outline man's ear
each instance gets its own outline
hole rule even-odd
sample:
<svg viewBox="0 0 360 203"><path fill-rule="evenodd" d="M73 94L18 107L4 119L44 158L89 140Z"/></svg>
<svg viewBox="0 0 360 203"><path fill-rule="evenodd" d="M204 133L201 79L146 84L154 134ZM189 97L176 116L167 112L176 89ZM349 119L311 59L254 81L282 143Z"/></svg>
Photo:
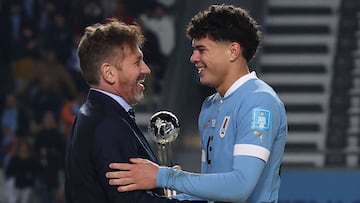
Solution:
<svg viewBox="0 0 360 203"><path fill-rule="evenodd" d="M232 42L229 46L230 50L230 61L232 61L232 62L236 60L240 57L241 57L242 51L240 44L236 42Z"/></svg>
<svg viewBox="0 0 360 203"><path fill-rule="evenodd" d="M103 79L108 83L112 84L115 83L115 67L108 63L103 63L101 66L100 70L100 74Z"/></svg>

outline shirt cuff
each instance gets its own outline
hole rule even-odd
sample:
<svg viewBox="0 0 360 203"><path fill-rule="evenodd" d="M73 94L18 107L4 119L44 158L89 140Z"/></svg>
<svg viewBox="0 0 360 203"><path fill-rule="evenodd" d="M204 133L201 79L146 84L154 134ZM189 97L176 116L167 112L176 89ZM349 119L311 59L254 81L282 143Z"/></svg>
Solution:
<svg viewBox="0 0 360 203"><path fill-rule="evenodd" d="M160 166L157 174L156 182L156 186L162 188L166 188L167 186L168 179L168 175L171 169L171 168L163 166Z"/></svg>

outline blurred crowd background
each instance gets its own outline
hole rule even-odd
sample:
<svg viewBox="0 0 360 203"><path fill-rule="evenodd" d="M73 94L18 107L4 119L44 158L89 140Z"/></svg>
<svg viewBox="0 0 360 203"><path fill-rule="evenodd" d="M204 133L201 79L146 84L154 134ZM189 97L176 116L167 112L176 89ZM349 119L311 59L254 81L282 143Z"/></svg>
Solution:
<svg viewBox="0 0 360 203"><path fill-rule="evenodd" d="M138 124L146 134L148 121L153 113L160 110L168 110L173 112L179 117L181 128L179 137L174 145L175 163L181 164L183 168L192 171L199 171L200 163L200 143L197 127L197 119L202 100L215 90L199 84L195 68L188 60L192 52L191 43L185 36L185 26L193 15L213 4L228 3L243 7L248 10L261 26L264 35L259 53L249 66L251 70L255 70L260 78L272 85L286 105L289 123L289 135L284 158L284 169L357 169L359 165L360 125L360 47L359 22L360 0L305 0L301 1L281 0L208 0L204 1L180 0L0 0L0 112L1 120L0 143L0 203L34 202L41 203L64 202L63 180L64 152L70 126L78 109L86 97L88 86L82 79L76 50L77 45L85 27L92 24L104 22L107 18L114 17L130 25L135 21L142 27L146 40L143 49L145 61L151 69L152 73L146 80L145 99L136 106Z"/></svg>
<svg viewBox="0 0 360 203"><path fill-rule="evenodd" d="M150 111L155 109L155 100L159 100L163 73L175 45L175 36L174 23L171 14L175 1L160 1L88 0L73 1L67 0L2 0L0 4L0 20L2 27L0 31L0 102L1 121L0 144L0 163L5 181L0 195L5 195L0 199L10 203L41 202L46 203L63 201L63 175L65 146L70 127L75 114L86 97L88 86L82 79L77 54L77 45L85 27L92 24L105 22L106 19L114 17L130 25L135 21L142 26L146 41L143 49L145 60L151 68L152 75L147 84L149 96L142 108Z"/></svg>

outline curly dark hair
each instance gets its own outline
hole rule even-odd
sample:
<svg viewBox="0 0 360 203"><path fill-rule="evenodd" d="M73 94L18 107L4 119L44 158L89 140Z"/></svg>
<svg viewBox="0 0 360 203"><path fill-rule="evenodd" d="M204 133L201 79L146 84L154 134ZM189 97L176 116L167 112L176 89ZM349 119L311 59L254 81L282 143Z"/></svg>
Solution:
<svg viewBox="0 0 360 203"><path fill-rule="evenodd" d="M144 37L139 26L137 25L128 25L115 18L109 18L105 24L98 23L85 28L85 32L78 46L78 53L80 61L80 66L84 77L88 84L98 84L99 80L99 71L101 64L107 60L110 62L120 62L125 56L123 55L125 46L129 46L131 49L135 49L137 46L141 47L144 42Z"/></svg>
<svg viewBox="0 0 360 203"><path fill-rule="evenodd" d="M190 39L199 39L207 37L215 41L219 41L238 42L241 46L243 51L242 55L248 62L254 57L258 49L260 42L261 34L260 27L255 20L251 17L247 11L241 8L230 5L220 4L222 5L212 5L206 10L200 12L193 17L187 26L186 30L187 32L187 37Z"/></svg>

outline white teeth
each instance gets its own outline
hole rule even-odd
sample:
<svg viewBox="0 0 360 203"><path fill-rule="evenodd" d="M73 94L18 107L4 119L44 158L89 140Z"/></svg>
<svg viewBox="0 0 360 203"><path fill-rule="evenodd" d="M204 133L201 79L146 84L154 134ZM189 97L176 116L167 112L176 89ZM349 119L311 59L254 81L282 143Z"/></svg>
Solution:
<svg viewBox="0 0 360 203"><path fill-rule="evenodd" d="M198 74L200 74L203 69L204 71L204 68L198 68Z"/></svg>

